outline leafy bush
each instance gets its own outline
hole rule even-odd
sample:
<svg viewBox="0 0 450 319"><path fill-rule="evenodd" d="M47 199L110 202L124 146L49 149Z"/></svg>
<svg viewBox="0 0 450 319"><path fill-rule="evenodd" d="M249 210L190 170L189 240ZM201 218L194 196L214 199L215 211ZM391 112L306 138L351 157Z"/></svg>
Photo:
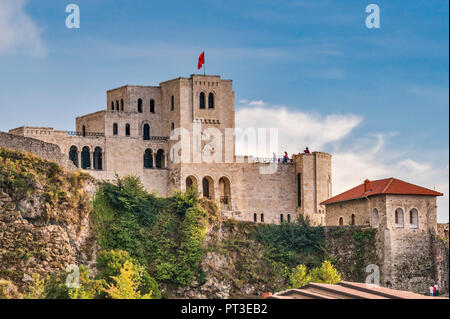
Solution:
<svg viewBox="0 0 450 319"><path fill-rule="evenodd" d="M27 288L25 293L24 294L24 299L44 299L45 297L45 282L46 282L45 278L41 278L41 277L38 273L34 273L31 277L31 282Z"/></svg>
<svg viewBox="0 0 450 319"><path fill-rule="evenodd" d="M103 291L106 284L105 280L92 279L89 269L85 265L80 265L79 270L79 287L69 288L66 284L68 273L62 270L58 275L51 276L49 281L45 288L45 298L50 299L96 299L105 297Z"/></svg>
<svg viewBox="0 0 450 319"><path fill-rule="evenodd" d="M292 270L290 277L290 288L298 288L303 286L309 283L318 283L335 284L341 282L341 276L338 272L329 261L325 260L320 267L314 267L308 274L306 265L299 265Z"/></svg>
<svg viewBox="0 0 450 319"><path fill-rule="evenodd" d="M111 277L115 283L109 284L105 291L111 299L151 299L152 291L146 294L142 294L139 290L139 280L135 275L135 271L134 266L131 262L127 260L124 265L120 270L120 275Z"/></svg>
<svg viewBox="0 0 450 319"><path fill-rule="evenodd" d="M131 268L134 279L138 284L138 291L144 294L152 293L152 298L157 299L161 298L161 294L157 282L149 275L144 266L137 264L126 251L120 250L112 250L108 251L100 251L97 259L97 263L96 267L98 271L96 278L99 279L103 279L109 284L113 283L113 277L119 276L123 267L124 267L127 262L131 263L132 267Z"/></svg>
<svg viewBox="0 0 450 319"><path fill-rule="evenodd" d="M290 268L294 267L300 263L304 264L309 268L320 265L325 255L324 247L325 245L325 239L322 227L313 227L306 221L300 218L296 223L283 223L280 225L267 224L259 225L256 229L254 233L256 240L264 245L266 256L274 261L281 262Z"/></svg>

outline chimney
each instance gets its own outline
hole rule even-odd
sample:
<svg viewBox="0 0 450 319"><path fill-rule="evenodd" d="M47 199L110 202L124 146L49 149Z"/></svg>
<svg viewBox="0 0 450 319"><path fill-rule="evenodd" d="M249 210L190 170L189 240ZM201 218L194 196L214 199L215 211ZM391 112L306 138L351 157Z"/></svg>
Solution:
<svg viewBox="0 0 450 319"><path fill-rule="evenodd" d="M364 193L365 193L372 190L371 185L371 184L370 180L366 179L364 182Z"/></svg>

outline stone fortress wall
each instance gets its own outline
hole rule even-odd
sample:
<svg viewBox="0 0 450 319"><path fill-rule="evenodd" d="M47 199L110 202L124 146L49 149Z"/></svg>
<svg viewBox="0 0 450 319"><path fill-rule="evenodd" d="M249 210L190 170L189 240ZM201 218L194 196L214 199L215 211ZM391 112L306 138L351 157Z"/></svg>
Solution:
<svg viewBox="0 0 450 319"><path fill-rule="evenodd" d="M75 169L75 167L72 162L68 159L66 155L62 153L60 147L53 143L48 143L38 139L30 138L25 137L7 133L3 132L0 132L0 147L14 150L27 152L32 153L41 158L58 163L60 165L65 168L70 170Z"/></svg>

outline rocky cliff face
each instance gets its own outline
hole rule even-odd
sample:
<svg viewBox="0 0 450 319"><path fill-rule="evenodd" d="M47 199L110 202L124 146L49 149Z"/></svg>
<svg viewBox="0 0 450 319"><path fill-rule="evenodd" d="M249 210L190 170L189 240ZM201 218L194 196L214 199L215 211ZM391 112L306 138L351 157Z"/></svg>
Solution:
<svg viewBox="0 0 450 319"><path fill-rule="evenodd" d="M95 181L88 176L78 173L66 172L54 163L39 159L29 154L18 153L1 149L0 160L0 278L9 280L19 287L24 287L29 276L37 272L43 277L55 273L71 264L87 264L92 261L95 254L95 241L90 226L89 216L91 209L89 194L93 192L96 186Z"/></svg>

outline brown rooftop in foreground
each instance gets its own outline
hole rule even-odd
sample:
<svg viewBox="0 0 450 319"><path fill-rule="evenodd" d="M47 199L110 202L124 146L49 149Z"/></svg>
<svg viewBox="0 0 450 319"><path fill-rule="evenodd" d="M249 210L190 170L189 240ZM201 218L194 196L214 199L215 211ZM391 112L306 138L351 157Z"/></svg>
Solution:
<svg viewBox="0 0 450 319"><path fill-rule="evenodd" d="M410 195L440 196L444 196L442 193L403 181L395 178L388 178L374 181L367 180L362 184L357 186L345 192L335 196L321 203L322 204L328 204L363 198L383 194Z"/></svg>
<svg viewBox="0 0 450 319"><path fill-rule="evenodd" d="M299 288L286 290L267 297L267 299L448 299L444 298L425 296L407 291L403 291L372 285L368 285L364 283L358 283L342 281L338 284L327 284L311 283Z"/></svg>

